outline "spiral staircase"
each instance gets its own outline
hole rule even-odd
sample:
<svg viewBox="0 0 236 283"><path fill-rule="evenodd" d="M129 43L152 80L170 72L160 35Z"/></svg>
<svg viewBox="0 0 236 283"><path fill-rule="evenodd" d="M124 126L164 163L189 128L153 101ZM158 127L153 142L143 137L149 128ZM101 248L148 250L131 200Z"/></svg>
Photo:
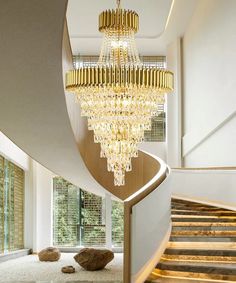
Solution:
<svg viewBox="0 0 236 283"><path fill-rule="evenodd" d="M74 97L64 92L64 82L65 72L72 67L72 57L66 22L67 0L52 0L48 1L30 0L0 1L0 33L1 37L0 52L0 130L32 158L53 172L63 177L72 183L88 191L101 195L107 192L124 202L125 212L124 267L124 283L143 283L152 271L149 281L154 282L191 282L197 278L201 282L217 280L236 282L235 261L236 257L234 243L236 239L235 228L235 213L231 211L194 203L176 200L172 200L172 215L173 227L171 235L171 190L170 185L171 173L166 164L156 157L141 151L138 158L133 159L133 169L126 177L126 185L118 190L113 184L113 174L106 171L106 160L99 158L100 146L94 143L92 133L87 130L86 120L80 117L80 110L74 102Z"/></svg>

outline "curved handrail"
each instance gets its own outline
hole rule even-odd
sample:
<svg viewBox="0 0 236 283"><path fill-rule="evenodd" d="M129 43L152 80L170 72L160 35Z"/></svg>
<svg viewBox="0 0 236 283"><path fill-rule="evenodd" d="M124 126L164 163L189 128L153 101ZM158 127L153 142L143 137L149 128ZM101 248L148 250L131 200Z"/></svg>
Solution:
<svg viewBox="0 0 236 283"><path fill-rule="evenodd" d="M227 166L229 167L225 166L227 167L181 167L171 168L175 170L192 171L190 170L195 171L200 171L198 170L206 171L217 170L215 171L220 170L236 170L236 167L232 166Z"/></svg>
<svg viewBox="0 0 236 283"><path fill-rule="evenodd" d="M148 155L154 159L159 163L160 167L155 176L147 183L141 188L123 201L131 206L132 206L136 204L143 199L150 193L160 185L162 181L166 178L166 174L168 170L168 167L165 162L156 156L145 151L141 150L140 151Z"/></svg>

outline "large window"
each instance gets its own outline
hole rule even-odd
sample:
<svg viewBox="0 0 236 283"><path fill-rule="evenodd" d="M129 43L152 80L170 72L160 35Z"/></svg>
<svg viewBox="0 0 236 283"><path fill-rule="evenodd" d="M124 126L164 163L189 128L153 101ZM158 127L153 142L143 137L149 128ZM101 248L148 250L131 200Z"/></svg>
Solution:
<svg viewBox="0 0 236 283"><path fill-rule="evenodd" d="M105 199L101 197L83 190L73 185L62 178L56 177L53 181L54 185L53 192L54 213L53 222L53 241L55 246L98 246L102 247L106 245L106 235L107 231L105 222L106 214ZM123 204L116 201L112 201L112 212L110 216L112 220L112 241L114 247L122 247L123 243Z"/></svg>
<svg viewBox="0 0 236 283"><path fill-rule="evenodd" d="M11 162L1 156L0 157L0 253L17 250L24 247L24 236L23 238L24 230L24 171L20 168Z"/></svg>

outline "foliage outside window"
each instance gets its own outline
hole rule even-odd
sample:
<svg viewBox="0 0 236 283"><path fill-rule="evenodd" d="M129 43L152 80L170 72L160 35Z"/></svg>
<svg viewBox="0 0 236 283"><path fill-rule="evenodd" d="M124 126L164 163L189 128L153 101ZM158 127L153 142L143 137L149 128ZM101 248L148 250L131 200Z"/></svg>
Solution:
<svg viewBox="0 0 236 283"><path fill-rule="evenodd" d="M104 201L102 198L94 194L81 190L81 222L80 226L81 232L81 244L84 246L105 246L106 237L105 224Z"/></svg>
<svg viewBox="0 0 236 283"><path fill-rule="evenodd" d="M83 190L73 185L62 178L56 177L54 178L53 201L54 214L53 221L53 237L54 245L59 246L105 246L106 242L105 207L105 200L101 197ZM116 202L112 202L112 238L114 246L122 246L123 242L123 204Z"/></svg>
<svg viewBox="0 0 236 283"><path fill-rule="evenodd" d="M53 205L54 211L54 227L53 232L54 245L58 245L61 246L65 245L72 246L76 246L78 238L77 236L78 232L77 230L77 226L79 219L79 192L77 188L65 180L61 178L54 178L54 186L53 193L54 207Z"/></svg>
<svg viewBox="0 0 236 283"><path fill-rule="evenodd" d="M124 234L124 207L123 203L116 201L112 201L112 243L114 247L121 247L123 246Z"/></svg>
<svg viewBox="0 0 236 283"><path fill-rule="evenodd" d="M1 156L0 157L0 253L2 253L16 250L24 248L24 236L23 238L24 230L24 171L20 168L11 162Z"/></svg>

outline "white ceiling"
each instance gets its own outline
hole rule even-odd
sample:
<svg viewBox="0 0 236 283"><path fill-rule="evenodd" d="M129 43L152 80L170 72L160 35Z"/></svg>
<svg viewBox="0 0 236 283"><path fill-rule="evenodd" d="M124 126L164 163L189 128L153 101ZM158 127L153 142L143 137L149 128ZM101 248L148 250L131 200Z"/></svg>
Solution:
<svg viewBox="0 0 236 283"><path fill-rule="evenodd" d="M140 20L140 29L136 36L138 48L141 55L164 55L167 45L178 36L181 36L184 32L194 9L195 5L198 0L122 0L121 4L123 8L135 10L139 14ZM102 41L102 35L98 30L98 16L103 10L116 8L116 0L69 0L68 3L67 16L68 26L73 54L91 55L95 55L99 54Z"/></svg>

